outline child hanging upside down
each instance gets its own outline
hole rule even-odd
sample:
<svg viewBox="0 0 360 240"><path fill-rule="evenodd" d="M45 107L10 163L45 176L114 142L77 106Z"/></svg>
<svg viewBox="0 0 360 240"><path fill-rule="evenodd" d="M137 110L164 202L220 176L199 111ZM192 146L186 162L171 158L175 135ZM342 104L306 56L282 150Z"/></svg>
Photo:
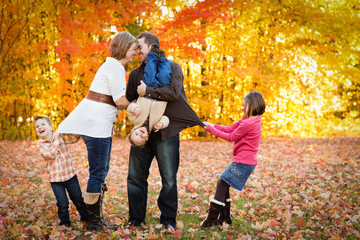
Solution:
<svg viewBox="0 0 360 240"><path fill-rule="evenodd" d="M150 133L153 130L157 131L161 129L166 128L169 124L169 118L163 115L167 104L167 101L160 101L145 97L139 97L136 101L129 104L127 111L130 121L135 125L129 135L129 142L135 147L143 147L146 143ZM166 59L164 50L160 50L158 44L151 44L151 50L147 56L147 60L144 72L143 82L146 86L153 87L160 87L169 85L172 73L169 61Z"/></svg>

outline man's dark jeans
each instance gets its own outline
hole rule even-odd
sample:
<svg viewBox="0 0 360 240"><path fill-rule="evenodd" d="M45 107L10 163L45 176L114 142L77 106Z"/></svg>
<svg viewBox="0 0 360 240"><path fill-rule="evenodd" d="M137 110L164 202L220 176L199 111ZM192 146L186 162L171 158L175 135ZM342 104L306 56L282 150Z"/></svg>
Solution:
<svg viewBox="0 0 360 240"><path fill-rule="evenodd" d="M82 137L86 145L88 154L89 168L89 178L87 186L87 192L92 193L101 193L101 187L104 182L109 170L110 164L110 159L112 143L112 137L104 138L96 138L83 135Z"/></svg>
<svg viewBox="0 0 360 240"><path fill-rule="evenodd" d="M131 147L127 182L129 206L129 211L130 217L129 222L133 222L136 226L145 221L147 202L148 188L148 184L147 180L149 175L149 171L154 155L157 160L160 173L162 180L162 188L158 200L158 205L161 212L160 221L161 224L169 224L175 227L178 204L177 187L177 173L179 166L179 134L163 141L161 139L161 134L158 132L150 134L149 139L144 148Z"/></svg>
<svg viewBox="0 0 360 240"><path fill-rule="evenodd" d="M71 225L69 214L69 203L66 191L68 192L70 198L76 207L76 208L80 215L82 221L87 221L88 215L86 206L83 199L80 186L78 180L77 175L68 180L63 182L51 182L51 186L55 195L57 202L58 211L58 215L60 219L60 225L72 226Z"/></svg>

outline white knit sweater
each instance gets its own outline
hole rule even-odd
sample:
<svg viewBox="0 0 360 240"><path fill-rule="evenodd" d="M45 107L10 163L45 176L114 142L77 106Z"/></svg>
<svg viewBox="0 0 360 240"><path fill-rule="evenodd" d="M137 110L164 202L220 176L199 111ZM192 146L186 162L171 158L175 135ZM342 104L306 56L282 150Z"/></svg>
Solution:
<svg viewBox="0 0 360 240"><path fill-rule="evenodd" d="M68 116L64 121L60 123L58 130L61 133L68 133L79 134L99 138L112 137L113 125L116 120L116 117L118 113L118 109L111 105L104 103L97 102L84 98L79 104ZM105 63L103 63L97 72L93 80L90 90L96 92L112 96L114 101L115 101L125 95L126 89L126 85L125 70L121 63L114 58L108 57Z"/></svg>

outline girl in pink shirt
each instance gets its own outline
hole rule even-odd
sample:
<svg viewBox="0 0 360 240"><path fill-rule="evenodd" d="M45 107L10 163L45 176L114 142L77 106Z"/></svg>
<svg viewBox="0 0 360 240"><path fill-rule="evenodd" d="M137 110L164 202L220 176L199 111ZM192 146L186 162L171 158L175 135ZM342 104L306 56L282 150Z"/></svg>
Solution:
<svg viewBox="0 0 360 240"><path fill-rule="evenodd" d="M201 227L210 227L214 225L220 225L224 222L231 225L232 221L230 215L230 207L231 199L229 193L229 188L232 187L240 191L242 190L247 180L257 165L257 150L258 152L261 136L261 116L265 111L265 102L261 94L257 91L253 91L244 97L242 107L244 114L243 118L230 126L225 126L215 125L211 123L204 122L207 131L216 136L224 139L228 141L234 142L233 151L233 161L223 173L218 181L214 198L210 200L210 206L207 218L201 223Z"/></svg>

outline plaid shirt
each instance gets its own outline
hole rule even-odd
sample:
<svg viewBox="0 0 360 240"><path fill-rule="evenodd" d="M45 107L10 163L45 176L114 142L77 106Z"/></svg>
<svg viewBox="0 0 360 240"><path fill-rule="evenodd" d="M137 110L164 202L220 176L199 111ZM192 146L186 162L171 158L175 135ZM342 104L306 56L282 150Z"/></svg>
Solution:
<svg viewBox="0 0 360 240"><path fill-rule="evenodd" d="M80 135L70 134L60 134L59 140L55 140L53 137L52 142L41 139L38 142L37 146L39 150L41 155L47 160L47 167L49 175L50 182L63 182L68 180L72 178L76 173L76 171L67 148L66 144L75 143L80 139Z"/></svg>

